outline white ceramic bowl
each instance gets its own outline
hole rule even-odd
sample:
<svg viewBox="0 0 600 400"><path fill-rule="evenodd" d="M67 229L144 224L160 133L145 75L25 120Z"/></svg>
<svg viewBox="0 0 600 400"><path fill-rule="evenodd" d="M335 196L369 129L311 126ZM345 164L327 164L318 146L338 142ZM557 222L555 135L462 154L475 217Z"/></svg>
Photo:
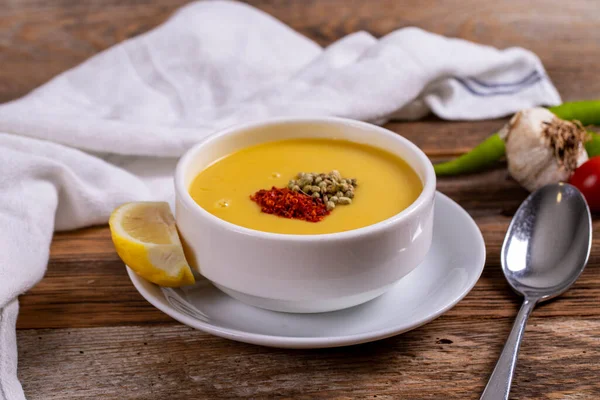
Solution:
<svg viewBox="0 0 600 400"><path fill-rule="evenodd" d="M223 291L236 299L258 307L279 311L308 313L338 310L360 304L379 296L422 262L431 245L435 186L436 180L432 164L424 153L408 140L381 127L357 121L337 118L284 118L229 128L215 134L190 149L179 161L175 177L176 201L176 221L190 264ZM399 156L414 169L423 182L423 191L413 204L400 213L382 222L358 229L339 233L315 235L293 235L262 232L234 225L209 213L194 202L188 191L189 186L198 173L219 158L252 145L271 141L305 137L343 139L379 147Z"/></svg>

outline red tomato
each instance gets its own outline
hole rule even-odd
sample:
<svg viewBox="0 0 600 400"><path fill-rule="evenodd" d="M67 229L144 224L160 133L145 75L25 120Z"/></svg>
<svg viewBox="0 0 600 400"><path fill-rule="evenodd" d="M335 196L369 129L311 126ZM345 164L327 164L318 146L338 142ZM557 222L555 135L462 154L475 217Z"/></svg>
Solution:
<svg viewBox="0 0 600 400"><path fill-rule="evenodd" d="M591 210L596 211L600 211L600 156L597 156L590 159L576 169L569 181L569 183L578 188L582 193L586 199Z"/></svg>

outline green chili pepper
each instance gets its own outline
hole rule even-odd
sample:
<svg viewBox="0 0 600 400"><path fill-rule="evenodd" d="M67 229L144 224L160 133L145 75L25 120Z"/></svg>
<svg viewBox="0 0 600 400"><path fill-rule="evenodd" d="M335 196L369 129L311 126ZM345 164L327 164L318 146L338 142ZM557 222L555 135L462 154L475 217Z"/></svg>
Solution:
<svg viewBox="0 0 600 400"><path fill-rule="evenodd" d="M592 132L588 132L589 136L588 140L584 145L589 158L591 158L600 155L600 135L596 133Z"/></svg>
<svg viewBox="0 0 600 400"><path fill-rule="evenodd" d="M548 109L561 119L570 121L577 120L584 126L595 125L600 125L600 100L591 100L589 101L581 101L564 103L558 106L551 107Z"/></svg>
<svg viewBox="0 0 600 400"><path fill-rule="evenodd" d="M457 158L450 161L433 165L437 176L457 175L475 172L489 167L499 160L505 153L505 144L498 134L494 134L469 152L462 155Z"/></svg>
<svg viewBox="0 0 600 400"><path fill-rule="evenodd" d="M490 167L502 158L505 154L505 147L504 142L496 133L467 153L452 160L434 165L434 169L437 175L442 176L457 175L477 172ZM579 120L584 126L591 125L600 125L600 100L594 100L592 101L584 101L564 103L558 106L551 107L548 109L558 117L565 120ZM589 158L600 155L600 135L589 131L590 135L590 139L585 145Z"/></svg>

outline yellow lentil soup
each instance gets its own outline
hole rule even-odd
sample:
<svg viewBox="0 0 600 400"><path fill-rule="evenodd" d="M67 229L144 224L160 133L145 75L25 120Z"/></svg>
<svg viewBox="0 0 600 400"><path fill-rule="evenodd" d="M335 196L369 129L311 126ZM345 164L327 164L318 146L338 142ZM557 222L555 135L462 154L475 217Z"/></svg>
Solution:
<svg viewBox="0 0 600 400"><path fill-rule="evenodd" d="M261 231L286 234L322 234L346 231L371 225L389 218L405 209L416 200L423 188L420 178L402 159L386 151L367 145L337 139L293 139L266 143L246 148L221 158L199 173L190 186L189 191L194 201L207 211L224 220L240 226ZM249 198L261 189L284 188L300 172L329 172L337 169L343 177L355 178L357 182L351 204L336 207L319 222L310 222L264 213L259 205Z"/></svg>

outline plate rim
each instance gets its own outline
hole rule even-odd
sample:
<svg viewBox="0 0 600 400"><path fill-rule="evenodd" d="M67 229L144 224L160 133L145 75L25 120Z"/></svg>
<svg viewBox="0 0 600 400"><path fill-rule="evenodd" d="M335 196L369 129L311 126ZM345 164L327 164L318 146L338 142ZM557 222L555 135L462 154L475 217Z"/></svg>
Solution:
<svg viewBox="0 0 600 400"><path fill-rule="evenodd" d="M443 193L436 191L435 195L455 206L458 212L465 216L465 222L475 229L479 243L477 247L481 263L472 280L468 282L465 288L451 301L433 313L408 324L395 325L391 327L357 334L329 337L302 337L269 335L242 331L235 329L219 327L191 317L172 307L169 303L161 289L138 275L126 265L127 273L135 288L150 304L177 321L192 328L217 336L236 341L269 347L284 348L307 349L341 347L376 341L395 336L422 326L436 319L447 312L467 296L479 280L484 269L486 260L486 247L481 231L471 216L459 204ZM160 294L160 299L146 288L146 284L154 286Z"/></svg>

